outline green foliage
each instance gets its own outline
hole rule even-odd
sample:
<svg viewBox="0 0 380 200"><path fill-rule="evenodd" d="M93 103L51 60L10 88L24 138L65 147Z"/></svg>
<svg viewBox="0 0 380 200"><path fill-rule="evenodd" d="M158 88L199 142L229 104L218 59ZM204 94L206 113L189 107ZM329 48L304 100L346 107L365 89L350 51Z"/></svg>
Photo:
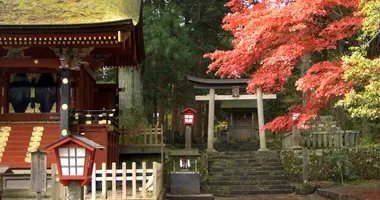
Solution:
<svg viewBox="0 0 380 200"><path fill-rule="evenodd" d="M303 163L302 156L299 154L294 153L296 152L290 151L283 151L281 155L282 156L281 158L283 167L288 178L289 178L293 181L297 181L302 175L303 171Z"/></svg>
<svg viewBox="0 0 380 200"><path fill-rule="evenodd" d="M376 149L376 154L379 158L380 156L380 147L379 145ZM377 164L376 162L374 166L380 170L380 161L377 161Z"/></svg>
<svg viewBox="0 0 380 200"><path fill-rule="evenodd" d="M115 67L102 67L95 71L96 77L96 83L99 84L116 84L116 76L117 68Z"/></svg>
<svg viewBox="0 0 380 200"><path fill-rule="evenodd" d="M201 57L205 53L220 47L230 45L230 34L223 31L221 27L222 19L229 9L223 6L228 0L186 1L178 0L148 0L144 2L143 12L144 14L144 44L147 57L144 67L144 99L146 115L151 117L153 112L157 112L157 101L162 97L165 101L165 112L168 113L174 108L195 107L194 95L195 91L193 87L186 81L185 74L197 76L204 76L207 69L208 62Z"/></svg>
<svg viewBox="0 0 380 200"><path fill-rule="evenodd" d="M127 114L120 114L119 117L119 124L123 126L119 128L132 128L143 127L149 124L147 122L145 119L146 119L144 114L142 110L137 107L133 106L130 108L120 108L119 110L120 112L124 112Z"/></svg>
<svg viewBox="0 0 380 200"><path fill-rule="evenodd" d="M354 164L350 158L349 155L349 149L345 148L333 148L329 150L327 154L327 159L329 163L332 168L332 179L335 180L341 180L342 185L343 184L345 180L352 181L350 180L355 180L358 178L355 174L353 168L354 168Z"/></svg>
<svg viewBox="0 0 380 200"><path fill-rule="evenodd" d="M318 180L331 180L342 181L342 175L344 181L351 180L361 180L380 179L380 169L376 167L380 159L380 154L373 148L358 148L354 149L337 149L315 150L309 150L309 181ZM297 181L302 177L302 151L293 151L290 150L281 152L281 158L285 172L290 180Z"/></svg>
<svg viewBox="0 0 380 200"><path fill-rule="evenodd" d="M344 78L345 80L353 83L354 89L345 95L344 99L337 104L346 108L352 117L365 117L373 120L380 117L380 97L378 94L380 90L380 72L379 43L378 43L380 31L380 1L376 0L370 1L362 0L361 7L361 14L365 15L362 28L362 31L358 38L359 46L351 48L352 52L349 56L343 56L345 71Z"/></svg>

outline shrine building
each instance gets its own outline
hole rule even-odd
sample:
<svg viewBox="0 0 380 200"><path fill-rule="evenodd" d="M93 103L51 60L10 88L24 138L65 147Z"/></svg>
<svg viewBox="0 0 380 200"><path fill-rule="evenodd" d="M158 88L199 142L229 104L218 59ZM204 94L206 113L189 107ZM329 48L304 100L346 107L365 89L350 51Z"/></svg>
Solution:
<svg viewBox="0 0 380 200"><path fill-rule="evenodd" d="M31 152L41 149L55 141L70 134L82 135L105 147L104 151L99 151L96 155L95 161L100 168L100 162L118 162L119 157L118 118L118 99L119 91L117 75L115 84L105 85L96 84L96 78L95 71L104 66L112 66L118 68L127 66L139 69L144 59L143 30L142 21L142 0L123 0L61 1L53 4L41 1L14 0L4 5L7 9L0 11L0 165L10 165L12 169L30 169ZM53 153L48 153L48 167L55 161Z"/></svg>

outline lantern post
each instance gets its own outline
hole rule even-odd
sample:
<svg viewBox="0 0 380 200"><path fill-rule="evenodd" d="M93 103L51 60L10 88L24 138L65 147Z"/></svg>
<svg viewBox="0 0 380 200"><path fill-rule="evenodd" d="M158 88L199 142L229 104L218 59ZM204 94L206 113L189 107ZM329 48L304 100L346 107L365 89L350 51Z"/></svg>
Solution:
<svg viewBox="0 0 380 200"><path fill-rule="evenodd" d="M183 124L185 127L185 148L187 149L191 149L192 138L191 135L192 131L192 127L194 123L195 116L197 112L191 108L186 108L181 112L183 120Z"/></svg>

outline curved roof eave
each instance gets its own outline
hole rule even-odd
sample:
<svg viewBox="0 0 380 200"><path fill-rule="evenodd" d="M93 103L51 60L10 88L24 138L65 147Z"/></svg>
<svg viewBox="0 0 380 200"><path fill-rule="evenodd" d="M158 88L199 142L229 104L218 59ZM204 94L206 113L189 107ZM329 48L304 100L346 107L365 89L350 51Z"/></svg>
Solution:
<svg viewBox="0 0 380 200"><path fill-rule="evenodd" d="M187 79L190 83L194 84L194 87L199 89L218 88L220 89L225 88L230 88L233 86L242 86L246 87L250 79L205 79L192 76L188 75L186 75Z"/></svg>

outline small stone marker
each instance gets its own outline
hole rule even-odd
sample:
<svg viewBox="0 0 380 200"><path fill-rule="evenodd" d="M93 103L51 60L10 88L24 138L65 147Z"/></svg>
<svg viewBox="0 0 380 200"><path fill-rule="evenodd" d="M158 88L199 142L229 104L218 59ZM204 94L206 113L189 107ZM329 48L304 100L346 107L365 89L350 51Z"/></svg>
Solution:
<svg viewBox="0 0 380 200"><path fill-rule="evenodd" d="M45 192L47 183L46 180L47 176L46 167L47 162L46 152L43 152L39 150L36 151L31 153L31 159L32 157L31 164L31 191L36 192L37 194L37 200L42 198L41 197L41 192Z"/></svg>

